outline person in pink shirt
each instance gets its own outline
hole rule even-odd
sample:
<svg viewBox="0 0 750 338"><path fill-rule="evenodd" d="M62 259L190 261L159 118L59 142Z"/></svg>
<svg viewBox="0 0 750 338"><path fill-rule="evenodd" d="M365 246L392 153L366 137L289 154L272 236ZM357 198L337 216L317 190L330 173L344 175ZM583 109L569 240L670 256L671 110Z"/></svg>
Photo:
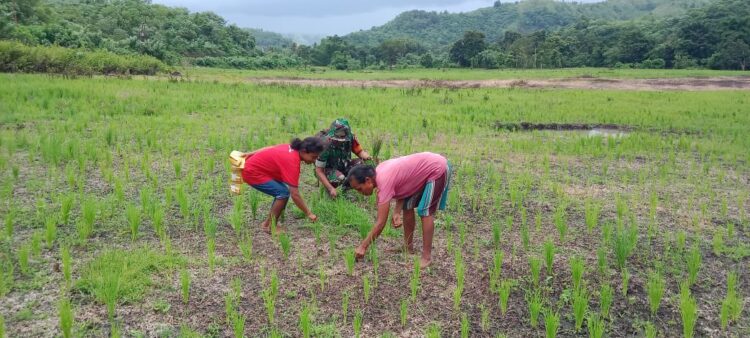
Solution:
<svg viewBox="0 0 750 338"><path fill-rule="evenodd" d="M404 226L405 249L409 252L413 252L413 235L416 224L415 208L417 214L421 217L423 238L423 247L420 267L427 267L431 262L431 253L434 228L434 216L437 210L444 210L450 185L451 167L447 159L441 155L428 152L423 152L388 160L381 163L375 168L368 165L358 165L351 169L346 181L350 187L362 194L370 196L377 187L377 219L371 231L355 250L356 258L362 258L370 244L380 235L386 224L389 215L390 204L392 200L396 201L392 219L392 224L396 227Z"/></svg>

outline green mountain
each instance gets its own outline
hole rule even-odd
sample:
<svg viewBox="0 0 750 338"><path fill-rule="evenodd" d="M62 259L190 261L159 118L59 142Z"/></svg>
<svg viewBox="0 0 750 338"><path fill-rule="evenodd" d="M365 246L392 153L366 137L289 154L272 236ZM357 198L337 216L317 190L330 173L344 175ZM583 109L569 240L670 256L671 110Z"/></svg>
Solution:
<svg viewBox="0 0 750 338"><path fill-rule="evenodd" d="M295 43L293 40L279 33L264 30L260 29L254 29L246 29L255 39L256 46L262 50L275 49L282 49L291 48Z"/></svg>
<svg viewBox="0 0 750 338"><path fill-rule="evenodd" d="M595 3L564 2L549 0L526 0L514 3L496 2L494 6L464 13L430 12L415 10L402 13L391 21L381 26L345 35L344 40L354 45L365 46L376 46L386 40L400 38L413 39L432 49L448 46L462 37L465 31L473 30L483 32L490 42L496 40L507 31L514 31L522 33L528 33L540 30L555 30L571 24L582 18L608 20L627 20L651 16L657 18L681 15L691 9L701 7L713 0L611 0Z"/></svg>

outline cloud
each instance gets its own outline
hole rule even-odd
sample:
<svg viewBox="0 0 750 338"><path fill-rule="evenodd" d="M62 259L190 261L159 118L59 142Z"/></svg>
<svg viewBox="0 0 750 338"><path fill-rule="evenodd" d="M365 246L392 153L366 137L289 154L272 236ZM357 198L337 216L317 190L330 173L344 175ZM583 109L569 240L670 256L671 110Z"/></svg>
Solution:
<svg viewBox="0 0 750 338"><path fill-rule="evenodd" d="M329 0L312 1L308 0L251 0L247 1L237 0L209 1L195 0L158 0L154 2L172 6L186 7L192 10L209 11L220 13L232 13L250 16L281 17L319 17L353 15L372 12L390 8L426 8L459 6L465 3L476 1L464 0Z"/></svg>

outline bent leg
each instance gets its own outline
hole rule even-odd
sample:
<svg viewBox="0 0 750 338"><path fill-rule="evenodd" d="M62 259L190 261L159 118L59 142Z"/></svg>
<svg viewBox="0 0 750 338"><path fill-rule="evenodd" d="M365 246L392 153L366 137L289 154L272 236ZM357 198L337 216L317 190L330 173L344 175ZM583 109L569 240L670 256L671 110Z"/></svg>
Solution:
<svg viewBox="0 0 750 338"><path fill-rule="evenodd" d="M424 268L429 266L431 262L431 254L432 246L434 231L434 216L430 215L421 217L423 238L423 246L422 255L420 263L421 267Z"/></svg>

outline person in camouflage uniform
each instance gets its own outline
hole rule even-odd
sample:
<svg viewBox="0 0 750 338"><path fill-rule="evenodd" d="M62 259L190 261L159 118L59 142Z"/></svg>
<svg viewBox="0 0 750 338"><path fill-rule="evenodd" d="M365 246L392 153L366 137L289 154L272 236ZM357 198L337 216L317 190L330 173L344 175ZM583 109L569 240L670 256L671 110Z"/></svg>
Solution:
<svg viewBox="0 0 750 338"><path fill-rule="evenodd" d="M316 169L316 175L320 181L333 199L337 196L337 192L336 187L342 183L351 168L356 165L362 163L371 159L369 154L360 145L356 137L352 132L348 121L343 118L339 118L332 123L329 129L322 131L320 136L326 139L328 143L328 147L319 156L315 163ZM358 158L352 159L351 153L354 153Z"/></svg>

